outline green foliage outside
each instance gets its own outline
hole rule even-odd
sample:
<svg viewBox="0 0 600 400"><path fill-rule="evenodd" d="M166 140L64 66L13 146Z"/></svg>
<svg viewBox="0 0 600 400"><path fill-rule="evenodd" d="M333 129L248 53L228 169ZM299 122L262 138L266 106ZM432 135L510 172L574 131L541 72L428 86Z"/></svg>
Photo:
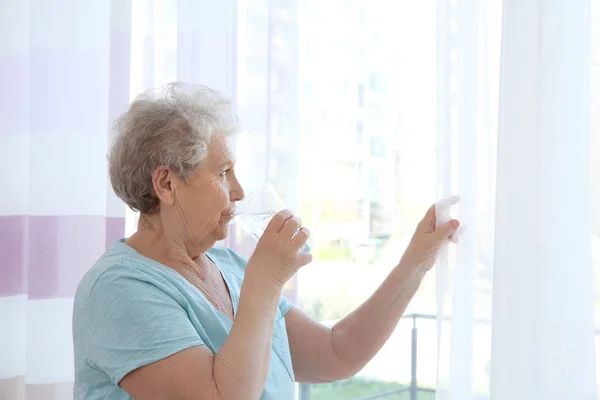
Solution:
<svg viewBox="0 0 600 400"><path fill-rule="evenodd" d="M362 397L371 396L380 393L404 388L406 386L398 383L381 381L369 380L358 378L354 378L349 380L330 384L320 385L311 385L310 400L351 400L358 399ZM410 398L408 391L400 394L395 394L382 398L382 400L409 400ZM419 392L417 400L434 400L435 396L433 393Z"/></svg>
<svg viewBox="0 0 600 400"><path fill-rule="evenodd" d="M330 247L320 248L318 247L312 251L313 255L317 260L322 261L326 261L345 260L350 258L352 254L351 249L346 247Z"/></svg>

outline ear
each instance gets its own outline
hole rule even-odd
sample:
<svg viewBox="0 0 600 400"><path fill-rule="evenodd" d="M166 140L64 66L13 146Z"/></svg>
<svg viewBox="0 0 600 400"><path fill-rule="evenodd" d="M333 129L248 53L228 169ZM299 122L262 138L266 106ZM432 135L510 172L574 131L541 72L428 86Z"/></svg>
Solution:
<svg viewBox="0 0 600 400"><path fill-rule="evenodd" d="M171 205L175 202L175 197L174 190L176 186L175 175L168 167L160 166L153 171L152 176L152 182L154 190L161 203L167 205Z"/></svg>

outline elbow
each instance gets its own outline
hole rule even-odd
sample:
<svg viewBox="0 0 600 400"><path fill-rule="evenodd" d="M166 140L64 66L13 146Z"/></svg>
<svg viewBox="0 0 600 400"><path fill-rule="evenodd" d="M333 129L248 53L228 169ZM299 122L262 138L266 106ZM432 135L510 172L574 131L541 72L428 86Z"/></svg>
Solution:
<svg viewBox="0 0 600 400"><path fill-rule="evenodd" d="M368 361L357 358L349 357L352 354L344 354L338 347L340 340L343 341L343 332L341 332L334 327L331 332L331 338L332 358L335 360L332 364L332 370L335 381L348 379L353 377L361 371Z"/></svg>
<svg viewBox="0 0 600 400"><path fill-rule="evenodd" d="M189 400L203 399L218 400L256 400L260 398L264 388L264 384L257 383L245 384L238 382L237 384L231 383L235 380L229 379L217 379L213 374L209 387L210 387L209 391L210 395L198 396L193 396L189 397Z"/></svg>
<svg viewBox="0 0 600 400"><path fill-rule="evenodd" d="M232 394L231 390L227 391L219 389L218 384L214 383L211 388L208 396L204 395L204 397L201 396L199 397L195 394L185 398L185 400L196 400L199 398L214 400L256 400L260 395L256 396L252 396L246 392L241 394L237 388Z"/></svg>
<svg viewBox="0 0 600 400"><path fill-rule="evenodd" d="M349 379L355 376L363 367L356 367L352 365L340 362L336 359L330 359L328 363L323 365L318 372L315 371L311 374L305 372L295 371L296 379L297 383L318 384L326 384Z"/></svg>
<svg viewBox="0 0 600 400"><path fill-rule="evenodd" d="M356 363L350 362L346 362L335 358L335 362L330 363L328 367L324 372L318 379L311 379L311 381L305 383L329 383L346 380L354 377L357 373L361 371L364 365Z"/></svg>
<svg viewBox="0 0 600 400"><path fill-rule="evenodd" d="M339 361L341 362L335 372L335 381L345 380L353 377L361 371L364 365L356 363Z"/></svg>

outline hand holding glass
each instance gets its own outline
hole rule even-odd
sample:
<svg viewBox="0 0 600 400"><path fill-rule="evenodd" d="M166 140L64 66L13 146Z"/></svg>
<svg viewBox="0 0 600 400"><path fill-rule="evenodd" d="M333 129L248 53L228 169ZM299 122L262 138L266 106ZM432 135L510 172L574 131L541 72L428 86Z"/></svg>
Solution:
<svg viewBox="0 0 600 400"><path fill-rule="evenodd" d="M236 206L235 218L245 232L257 240L262 236L269 222L274 215L285 208L283 201L272 186L268 183L259 189L251 193L242 201ZM311 248L307 243L302 247L301 251L310 252Z"/></svg>

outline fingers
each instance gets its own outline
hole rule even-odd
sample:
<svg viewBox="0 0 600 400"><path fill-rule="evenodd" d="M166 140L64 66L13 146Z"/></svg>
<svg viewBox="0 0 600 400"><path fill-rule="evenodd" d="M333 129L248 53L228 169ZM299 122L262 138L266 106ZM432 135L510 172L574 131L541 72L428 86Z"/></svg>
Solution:
<svg viewBox="0 0 600 400"><path fill-rule="evenodd" d="M464 234L464 233L467 229L467 225L460 225L458 229L451 235L449 239L454 243L458 243L459 241L460 236Z"/></svg>
<svg viewBox="0 0 600 400"><path fill-rule="evenodd" d="M448 239L455 234L461 223L457 220L452 220L447 222L438 228L433 234L440 242L444 240Z"/></svg>
<svg viewBox="0 0 600 400"><path fill-rule="evenodd" d="M460 195L455 195L443 199L433 204L428 210L421 222L426 226L428 226L435 223L438 226L446 222L450 219L448 215L448 211L452 206L456 204L460 201Z"/></svg>
<svg viewBox="0 0 600 400"><path fill-rule="evenodd" d="M425 222L427 222L435 218L436 216L436 204L435 204L431 206L426 213L422 221Z"/></svg>
<svg viewBox="0 0 600 400"><path fill-rule="evenodd" d="M297 233L292 239L291 241L294 248L299 249L304 246L310 236L310 231L305 227L301 227Z"/></svg>
<svg viewBox="0 0 600 400"><path fill-rule="evenodd" d="M282 210L273 217L265 229L265 233L278 235L290 241L294 249L297 250L304 246L310 236L310 232L307 227L302 227L302 223L299 217L295 217L290 210Z"/></svg>
<svg viewBox="0 0 600 400"><path fill-rule="evenodd" d="M285 225L287 221L293 218L293 213L289 210L282 210L275 215L271 220L265 229L265 233L273 234L277 234L282 230Z"/></svg>
<svg viewBox="0 0 600 400"><path fill-rule="evenodd" d="M285 223L280 232L282 236L286 238L291 240L299 229L301 228L301 220L297 217L293 216L293 217L288 219Z"/></svg>
<svg viewBox="0 0 600 400"><path fill-rule="evenodd" d="M313 258L312 253L302 252L298 254L298 259L300 266L304 266L312 262Z"/></svg>

